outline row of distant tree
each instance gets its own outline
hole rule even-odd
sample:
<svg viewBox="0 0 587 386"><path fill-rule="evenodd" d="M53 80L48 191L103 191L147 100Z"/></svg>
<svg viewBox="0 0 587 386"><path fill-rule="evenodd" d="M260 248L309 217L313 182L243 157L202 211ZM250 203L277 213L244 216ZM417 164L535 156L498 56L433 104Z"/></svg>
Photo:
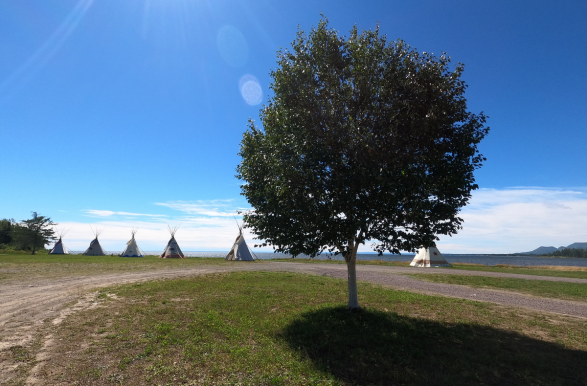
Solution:
<svg viewBox="0 0 587 386"><path fill-rule="evenodd" d="M51 227L58 224L53 223L49 217L41 216L34 212L32 218L18 222L13 219L4 219L0 220L0 250L14 250L29 251L33 254L42 249L51 242L56 239L54 231Z"/></svg>
<svg viewBox="0 0 587 386"><path fill-rule="evenodd" d="M587 258L587 251L586 249L564 248L565 249L555 251L544 255L542 256L564 257L585 258Z"/></svg>

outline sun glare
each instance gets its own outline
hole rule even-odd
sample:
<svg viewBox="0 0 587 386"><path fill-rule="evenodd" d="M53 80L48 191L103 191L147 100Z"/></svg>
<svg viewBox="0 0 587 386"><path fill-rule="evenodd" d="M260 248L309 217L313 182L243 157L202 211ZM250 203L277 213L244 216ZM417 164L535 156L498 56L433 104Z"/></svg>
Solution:
<svg viewBox="0 0 587 386"><path fill-rule="evenodd" d="M92 5L95 0L79 0L71 11L60 25L56 29L32 55L6 78L0 82L0 99L8 98L16 91L28 83L51 59L56 54L67 39L73 33Z"/></svg>

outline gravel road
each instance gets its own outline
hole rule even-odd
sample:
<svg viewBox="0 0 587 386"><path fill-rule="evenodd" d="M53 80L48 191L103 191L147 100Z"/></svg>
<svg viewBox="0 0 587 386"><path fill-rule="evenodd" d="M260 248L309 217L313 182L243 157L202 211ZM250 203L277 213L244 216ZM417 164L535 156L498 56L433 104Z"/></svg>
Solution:
<svg viewBox="0 0 587 386"><path fill-rule="evenodd" d="M503 274L493 272L449 271L440 269L432 270L419 268L407 269L400 266L398 270L393 267L362 266L357 269L357 279L392 287L398 289L406 290L430 294L438 294L451 297L495 303L507 306L522 307L538 311L551 312L573 316L587 318L587 303L583 302L562 300L532 296L508 291L474 288L462 285L436 283L419 280L399 273L437 273L482 276L517 278L532 280L541 280L580 283L587 284L587 280L529 275ZM346 267L342 267L335 270L329 267L329 269L319 268L316 273L336 278L347 279Z"/></svg>
<svg viewBox="0 0 587 386"><path fill-rule="evenodd" d="M237 271L254 271L297 272L346 279L346 265L324 264L310 264L282 262L258 262L256 263L237 263L233 265L205 266L193 267L182 270L175 269L144 272L108 274L103 275L29 280L18 283L10 283L0 284L0 384L12 378L18 365L12 362L5 353L9 347L28 345L49 326L58 325L67 315L94 306L96 293L90 291L97 288L121 284L170 278L192 277L206 274ZM580 283L587 284L587 280L579 279L473 271L463 271L440 269L358 265L357 270L358 280L376 283L398 289L494 303L514 307L522 307L541 312L551 312L583 318L587 318L587 303L543 298L503 291L484 289L474 289L467 286L428 282L408 277L405 273L433 273L501 277ZM50 340L50 335L46 335L45 340Z"/></svg>

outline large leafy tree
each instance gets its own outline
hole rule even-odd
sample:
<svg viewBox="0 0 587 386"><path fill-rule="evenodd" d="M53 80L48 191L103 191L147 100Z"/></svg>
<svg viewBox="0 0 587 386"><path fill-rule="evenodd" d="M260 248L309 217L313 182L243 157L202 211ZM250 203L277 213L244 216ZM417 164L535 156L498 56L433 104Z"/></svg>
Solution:
<svg viewBox="0 0 587 386"><path fill-rule="evenodd" d="M38 248L42 248L47 244L53 240L55 240L55 234L52 228L55 225L49 217L41 216L34 213L33 218L23 221L15 227L13 234L15 243L21 246L22 249L32 250L33 256Z"/></svg>
<svg viewBox="0 0 587 386"><path fill-rule="evenodd" d="M417 52L401 40L388 42L378 29L360 32L354 27L347 39L328 27L328 21L324 18L308 35L299 30L291 49L278 52L278 67L271 72L273 96L260 112L262 128L251 122L242 140L237 177L243 181L242 192L254 209L244 214L245 222L259 238L279 252L314 256L323 252L342 254L348 266L349 308L358 308L355 261L359 245L372 241L375 251L397 253L403 250L412 251L421 246L433 246L438 234L453 235L463 224L458 212L467 202L476 186L473 173L485 160L476 147L488 131L483 113L473 114L467 110L462 64L451 67L449 57Z"/></svg>

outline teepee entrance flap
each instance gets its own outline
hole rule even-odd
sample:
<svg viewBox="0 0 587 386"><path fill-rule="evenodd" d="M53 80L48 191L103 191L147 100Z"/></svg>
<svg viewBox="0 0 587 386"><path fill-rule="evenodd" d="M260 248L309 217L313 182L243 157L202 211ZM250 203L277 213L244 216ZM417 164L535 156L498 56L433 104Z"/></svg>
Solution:
<svg viewBox="0 0 587 386"><path fill-rule="evenodd" d="M248 247L243 235L242 226L239 225L239 234L234 243L230 251L225 258L225 260L244 261L256 261L252 253Z"/></svg>
<svg viewBox="0 0 587 386"><path fill-rule="evenodd" d="M59 239L49 253L50 254L70 254L69 250L66 248L64 244L62 238L67 234L69 230L62 230L57 232L58 234Z"/></svg>
<svg viewBox="0 0 587 386"><path fill-rule="evenodd" d="M171 237L166 247L163 252L159 257L162 258L185 258L185 256L181 250L174 236L178 230L179 226L172 229L168 226Z"/></svg>
<svg viewBox="0 0 587 386"><path fill-rule="evenodd" d="M103 232L104 229L100 230L100 232L96 226L96 230L92 229L93 232L95 236L94 240L92 240L89 247L83 254L84 255L97 256L102 256L106 255L105 251L103 249L100 244L98 239L99 235Z"/></svg>
<svg viewBox="0 0 587 386"><path fill-rule="evenodd" d="M127 246L120 256L123 257L143 257L144 255L137 244L135 238L135 234L136 234L138 230L134 228L131 232L132 236L130 240L127 242Z"/></svg>

